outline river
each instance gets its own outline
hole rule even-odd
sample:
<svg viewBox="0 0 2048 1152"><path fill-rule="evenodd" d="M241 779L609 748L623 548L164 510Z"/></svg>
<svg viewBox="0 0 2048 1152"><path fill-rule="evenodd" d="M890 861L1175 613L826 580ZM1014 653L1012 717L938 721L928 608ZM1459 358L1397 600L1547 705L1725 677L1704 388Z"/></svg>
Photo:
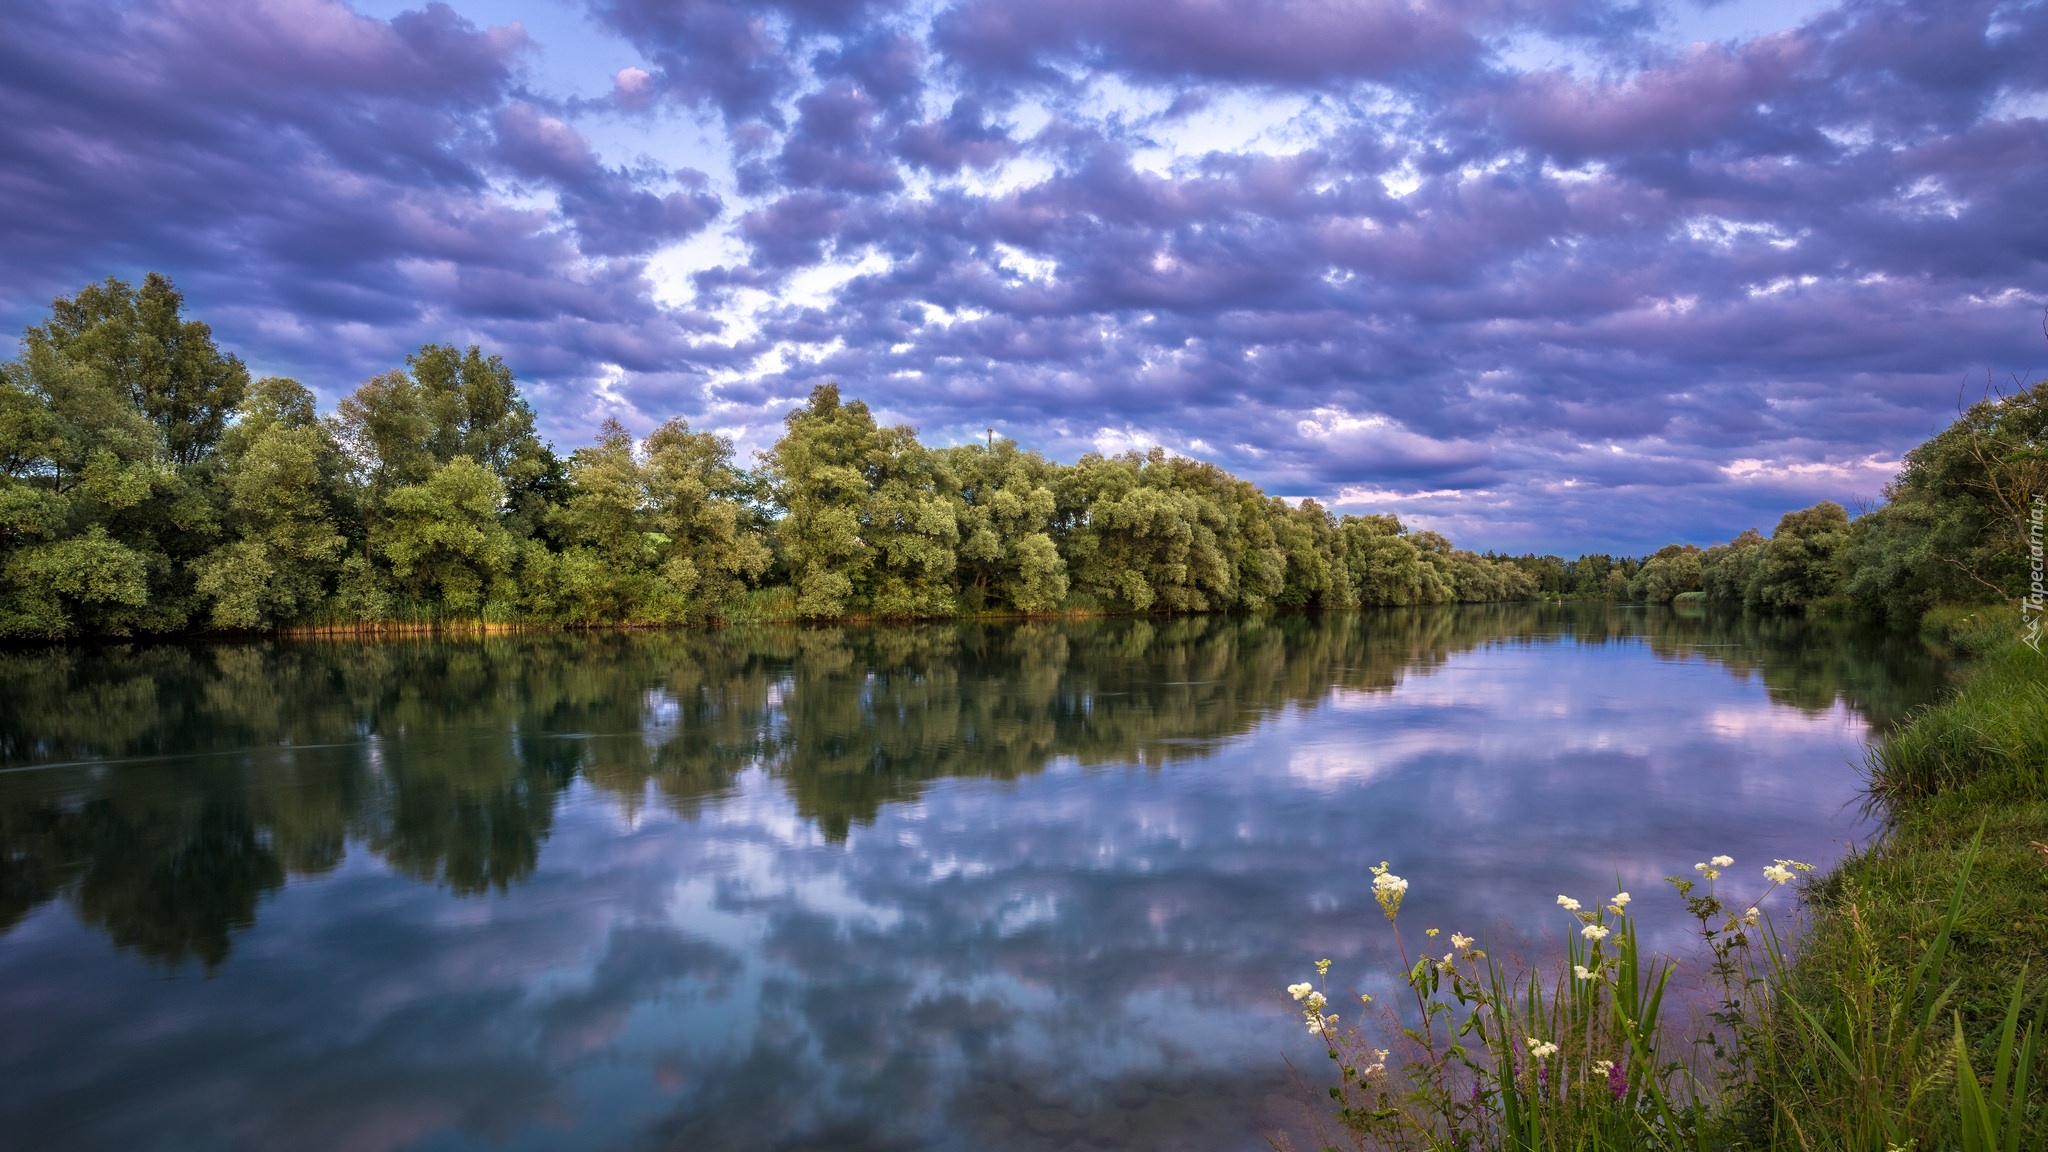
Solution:
<svg viewBox="0 0 2048 1152"><path fill-rule="evenodd" d="M1631 890L1647 937L1680 948L1680 907L1661 877L1723 852L1745 878L1780 855L1827 865L1872 828L1856 804L1865 739L1938 692L1946 670L1916 639L1837 625L1633 608L1512 604L1253 620L1210 618L507 637L478 640L97 646L0 653L0 1144L34 1149L384 1149L1248 1150L1297 1106L1286 1060L1315 1075L1321 1058L1281 989L1326 956L1345 991L1388 989L1393 940L1372 902L1370 866L1385 860L1412 884L1402 924L1472 932L1506 950L1570 929L1554 900Z"/></svg>

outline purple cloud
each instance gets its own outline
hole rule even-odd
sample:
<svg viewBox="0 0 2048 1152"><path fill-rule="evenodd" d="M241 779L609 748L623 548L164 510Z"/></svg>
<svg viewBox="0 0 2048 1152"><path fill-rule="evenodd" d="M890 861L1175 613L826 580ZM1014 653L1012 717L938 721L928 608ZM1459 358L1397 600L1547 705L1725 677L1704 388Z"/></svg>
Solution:
<svg viewBox="0 0 2048 1152"><path fill-rule="evenodd" d="M620 55L591 63L579 93L555 92L540 77L583 73L583 60L466 2L376 19L324 0L59 5L31 0L0 14L0 245L6 314L17 327L89 278L161 268L257 367L296 372L331 398L424 339L485 341L519 370L554 435L574 443L610 414L641 430L674 413L764 447L790 403L828 378L943 443L997 429L1058 456L1155 443L1216 460L1276 492L1400 514L1478 547L1617 548L1726 537L1801 503L1874 497L1900 454L1947 420L1964 380L2040 368L2039 313L2048 303L2048 63L2048 9L1969 2L1851 0L1796 27L1693 45L1687 4L1446 2L952 3L934 13L895 3L594 2L588 15Z"/></svg>

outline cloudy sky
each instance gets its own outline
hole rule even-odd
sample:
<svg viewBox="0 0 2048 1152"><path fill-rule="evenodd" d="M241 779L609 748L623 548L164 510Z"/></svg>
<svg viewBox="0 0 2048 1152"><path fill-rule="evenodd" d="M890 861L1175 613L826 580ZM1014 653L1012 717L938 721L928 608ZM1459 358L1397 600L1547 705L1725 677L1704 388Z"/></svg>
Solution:
<svg viewBox="0 0 2048 1152"><path fill-rule="evenodd" d="M1154 444L1219 462L1280 494L1332 499L1342 511L1394 511L1475 547L1570 550L1721 539L1817 498L1874 499L1902 452L1953 417L1959 393L2047 369L2048 8L2039 2L1468 0L471 0L417 7L409 0L8 0L0 19L0 320L16 331L89 279L161 269L255 370L296 375L330 401L424 340L482 343L514 365L559 447L574 447L609 415L642 432L673 414L759 449L814 383L833 379L937 444L979 438L988 426L1059 458Z"/></svg>

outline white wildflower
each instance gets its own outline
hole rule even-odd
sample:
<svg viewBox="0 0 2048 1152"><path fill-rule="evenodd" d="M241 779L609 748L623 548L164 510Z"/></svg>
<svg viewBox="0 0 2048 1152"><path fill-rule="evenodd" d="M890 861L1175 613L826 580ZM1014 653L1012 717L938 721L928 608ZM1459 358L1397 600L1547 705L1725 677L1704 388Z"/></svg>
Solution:
<svg viewBox="0 0 2048 1152"><path fill-rule="evenodd" d="M1459 949L1465 949L1470 947L1474 942L1473 938L1454 932L1451 938L1454 946Z"/></svg>
<svg viewBox="0 0 2048 1152"><path fill-rule="evenodd" d="M1313 985L1308 983L1298 983L1287 986L1287 991L1294 1000L1301 1001L1314 990Z"/></svg>
<svg viewBox="0 0 2048 1152"><path fill-rule="evenodd" d="M1590 970L1582 965L1574 965L1573 969L1576 977L1581 980L1590 980L1595 979L1598 975L1597 970Z"/></svg>
<svg viewBox="0 0 2048 1152"><path fill-rule="evenodd" d="M1579 901L1568 896L1560 894L1557 898L1556 902L1558 906L1562 907L1568 911L1575 912L1580 911L1581 905Z"/></svg>
<svg viewBox="0 0 2048 1152"><path fill-rule="evenodd" d="M1625 907L1630 903L1632 898L1628 892L1624 891L1619 893L1612 899L1611 903L1616 906Z"/></svg>
<svg viewBox="0 0 2048 1152"><path fill-rule="evenodd" d="M1709 863L1717 867L1724 868L1731 866L1734 863L1733 858L1725 855L1719 855L1710 858Z"/></svg>
<svg viewBox="0 0 2048 1152"><path fill-rule="evenodd" d="M1596 942L1603 940L1610 934L1610 929L1596 924L1589 924L1581 929L1581 935L1588 940Z"/></svg>
<svg viewBox="0 0 2048 1152"><path fill-rule="evenodd" d="M1326 997L1321 992L1311 991L1306 997L1304 1002L1309 1010L1319 1012L1327 1003Z"/></svg>
<svg viewBox="0 0 2048 1152"><path fill-rule="evenodd" d="M1530 1056L1539 1061L1544 1060L1556 1054L1558 1047L1555 1043L1547 1042L1534 1037L1530 1037L1526 1040Z"/></svg>
<svg viewBox="0 0 2048 1152"><path fill-rule="evenodd" d="M1794 878L1794 873L1789 869L1781 865L1775 864L1763 869L1763 875L1774 884L1782 885L1791 882Z"/></svg>
<svg viewBox="0 0 2048 1152"><path fill-rule="evenodd" d="M1409 884L1406 880L1390 872L1388 863L1383 861L1372 869L1374 896L1389 922L1395 921Z"/></svg>
<svg viewBox="0 0 2048 1152"><path fill-rule="evenodd" d="M1593 1072L1599 1076L1606 1076L1611 1072L1614 1067L1614 1061L1602 1060L1593 1062L1591 1066Z"/></svg>
<svg viewBox="0 0 2048 1152"><path fill-rule="evenodd" d="M1744 924L1754 927L1760 923L1760 908L1753 906L1746 910L1741 919Z"/></svg>

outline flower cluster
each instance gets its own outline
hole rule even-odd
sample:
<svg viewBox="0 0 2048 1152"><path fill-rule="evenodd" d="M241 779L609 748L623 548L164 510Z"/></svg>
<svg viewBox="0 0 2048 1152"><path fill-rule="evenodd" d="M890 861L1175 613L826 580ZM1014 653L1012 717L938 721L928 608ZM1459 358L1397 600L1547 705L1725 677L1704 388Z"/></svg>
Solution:
<svg viewBox="0 0 2048 1152"><path fill-rule="evenodd" d="M1307 1029L1313 1035L1324 1036L1340 1021L1337 1014L1326 1014L1322 1011L1327 1005L1327 999L1324 993L1316 989L1312 983L1303 982L1289 985L1286 990L1294 1000L1302 1005ZM1319 972L1327 974L1329 960L1318 961Z"/></svg>
<svg viewBox="0 0 2048 1152"><path fill-rule="evenodd" d="M1790 883L1795 877L1795 872L1809 872L1813 870L1813 865L1787 859L1779 859L1763 870L1763 876L1775 886Z"/></svg>
<svg viewBox="0 0 2048 1152"><path fill-rule="evenodd" d="M1580 1135L1626 1130L1664 1147L1660 1126L1690 1115L1666 1105L1688 1106L1681 1064L1661 1058L1659 1006L1674 960L1641 957L1628 890L1588 902L1565 893L1554 898L1576 928L1552 995L1544 994L1540 969L1519 977L1475 947L1475 937L1431 926L1422 933L1431 942L1419 956L1410 950L1397 919L1410 885L1383 861L1371 869L1373 896L1391 926L1413 1005L1388 1021L1413 1043L1414 1053L1395 1073L1388 1070L1388 1050L1368 1047L1361 1026L1340 1033L1320 986L1328 977L1330 961L1315 964L1320 980L1287 986L1311 1034L1323 1040L1342 1080L1328 1092L1337 1103L1337 1119L1365 1148L1422 1149L1486 1147L1508 1117L1523 1115ZM1735 860L1718 854L1694 866L1704 880L1667 876L1700 924L1724 989L1723 1013L1708 1018L1735 1029L1746 977L1740 962L1761 924L1765 899L1810 866L1781 858L1762 871L1770 886L1749 902L1724 902L1713 887ZM1741 1035L1732 1058L1714 1037L1716 1059L1746 1060ZM1452 949L1436 955L1430 949L1445 935ZM1596 1141L1601 1146L1646 1146L1632 1138L1620 1145ZM1559 1147L1588 1146L1579 1139L1560 1141ZM1464 1039L1474 1034L1485 1042L1474 1048Z"/></svg>
<svg viewBox="0 0 2048 1152"><path fill-rule="evenodd" d="M1390 872L1388 863L1384 861L1371 869L1374 875L1373 888L1375 898L1390 923L1395 920L1408 887L1408 881Z"/></svg>

